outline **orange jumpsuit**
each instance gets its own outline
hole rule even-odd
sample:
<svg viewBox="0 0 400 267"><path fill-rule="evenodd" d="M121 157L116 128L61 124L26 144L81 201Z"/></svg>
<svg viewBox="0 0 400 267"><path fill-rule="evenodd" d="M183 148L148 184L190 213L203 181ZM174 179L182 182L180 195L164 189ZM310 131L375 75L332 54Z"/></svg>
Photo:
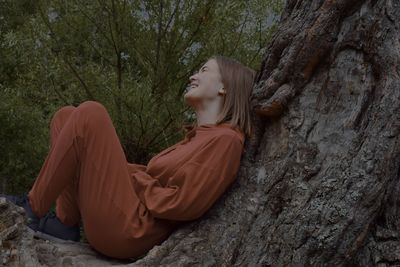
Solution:
<svg viewBox="0 0 400 267"><path fill-rule="evenodd" d="M161 244L182 222L196 219L203 215L232 183L239 168L244 141L244 133L237 128L233 129L226 123L218 125L206 124L195 127L186 134L184 139L157 154L145 165L127 162L124 152L108 112L101 103L94 101L86 101L77 106L64 106L53 115L50 127L50 149L38 176L28 194L32 210L40 217L46 214L52 203L56 200L56 215L62 222L69 225L74 225L82 222L86 238L95 250L107 256L124 259L140 256L156 245Z"/></svg>

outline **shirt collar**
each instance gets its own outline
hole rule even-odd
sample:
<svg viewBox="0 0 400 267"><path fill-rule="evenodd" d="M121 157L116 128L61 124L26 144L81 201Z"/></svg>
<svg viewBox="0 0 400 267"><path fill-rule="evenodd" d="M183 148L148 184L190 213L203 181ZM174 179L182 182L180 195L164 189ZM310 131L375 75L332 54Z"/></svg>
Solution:
<svg viewBox="0 0 400 267"><path fill-rule="evenodd" d="M231 128L231 125L227 122L222 122L224 123L216 124L210 123L204 124L197 126L195 125L192 130L194 131L199 130L206 130L220 128L230 128L235 131L238 135L242 143L244 143L245 136L243 131L238 127Z"/></svg>

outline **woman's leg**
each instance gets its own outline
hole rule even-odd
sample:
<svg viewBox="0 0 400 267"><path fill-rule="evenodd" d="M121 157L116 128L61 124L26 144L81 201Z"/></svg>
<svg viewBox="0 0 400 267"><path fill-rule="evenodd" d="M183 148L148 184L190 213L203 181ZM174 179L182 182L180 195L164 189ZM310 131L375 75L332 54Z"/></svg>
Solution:
<svg viewBox="0 0 400 267"><path fill-rule="evenodd" d="M78 204L78 188L77 177L75 176L68 183L56 200L56 213L61 222L67 225L72 226L78 224L80 221L80 216ZM58 136L71 114L77 107L71 106L64 106L55 112L52 117L50 124L50 150L54 146ZM43 166L39 175L40 179L36 179L29 193L30 198L34 195L43 195L43 190L46 190L47 181L42 177L46 177L41 174L45 171ZM33 210L37 215L44 216L42 215L48 211L47 203L53 204L46 199L42 198L34 201L30 200L31 206L40 207L39 211Z"/></svg>
<svg viewBox="0 0 400 267"><path fill-rule="evenodd" d="M112 257L122 258L131 257L133 252L137 250L137 243L130 237L133 227L132 222L140 203L131 183L126 158L109 114L103 105L95 101L85 101L73 110L60 131L43 165L34 187L29 194L32 209L38 216L43 215L47 212L51 205L61 193L70 183L78 172L78 204L86 237L91 245L100 252Z"/></svg>
<svg viewBox="0 0 400 267"><path fill-rule="evenodd" d="M53 179L54 175L48 175L50 169L54 169L54 166L49 166L49 159L54 153L58 154L54 149L58 136L72 113L77 108L72 106L65 106L56 111L52 117L50 124L50 143L49 152L46 157L45 161L31 189L28 194L29 201L33 212L39 217L44 216L54 202L54 197L60 203L59 199L61 199L64 192L72 187L71 184L75 184L77 183L73 180L77 178L73 176L68 177L64 186L53 186L53 182L57 182L57 178ZM70 201L71 205L72 213L77 213L74 209L78 206L73 204L74 202L77 204L76 198L75 201ZM66 204L61 202L65 208ZM71 172L67 171L66 173L70 174ZM57 211L57 202L56 204L56 213ZM50 187L54 190L49 190Z"/></svg>
<svg viewBox="0 0 400 267"><path fill-rule="evenodd" d="M76 174L67 186L56 199L56 213L61 222L67 225L72 226L79 224L81 217L78 205L78 174ZM53 116L50 125L50 143L53 147L61 130L64 126L71 114L76 108L76 107L70 105L60 108Z"/></svg>

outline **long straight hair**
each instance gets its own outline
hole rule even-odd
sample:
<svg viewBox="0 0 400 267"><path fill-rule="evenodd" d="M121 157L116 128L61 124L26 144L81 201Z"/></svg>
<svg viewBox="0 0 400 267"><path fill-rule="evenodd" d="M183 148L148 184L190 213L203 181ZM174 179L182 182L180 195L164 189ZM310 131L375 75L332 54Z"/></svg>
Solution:
<svg viewBox="0 0 400 267"><path fill-rule="evenodd" d="M214 55L206 60L215 59L218 65L221 77L221 82L223 83L226 93L223 102L223 106L221 111L217 118L216 125L225 122L230 124L232 128L239 128L243 133L249 137L253 131L252 127L250 113L251 112L250 105L250 99L256 74L256 71L244 65L235 59L220 55ZM190 131L197 124L197 120L191 125L184 125L185 131Z"/></svg>
<svg viewBox="0 0 400 267"><path fill-rule="evenodd" d="M222 82L226 91L226 95L224 99L222 110L217 119L217 123L228 122L234 127L239 127L247 136L251 136L252 128L250 114L250 97L252 92L256 71L244 65L237 60L220 55L215 55L209 58L217 61L221 76Z"/></svg>

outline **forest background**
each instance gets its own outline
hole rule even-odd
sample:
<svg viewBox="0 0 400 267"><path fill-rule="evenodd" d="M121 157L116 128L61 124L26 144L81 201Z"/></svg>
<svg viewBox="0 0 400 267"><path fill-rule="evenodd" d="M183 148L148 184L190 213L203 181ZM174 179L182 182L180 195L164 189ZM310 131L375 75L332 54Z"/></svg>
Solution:
<svg viewBox="0 0 400 267"><path fill-rule="evenodd" d="M86 99L100 101L107 109L112 119L128 161L143 164L160 151L183 138L182 125L194 119L193 111L183 102L183 94L191 76L212 55L218 54L234 58L253 69L258 70L264 50L276 28L276 24L284 6L284 0L219 1L215 0L157 0L139 1L133 0L61 1L0 0L0 149L0 191L15 194L28 190L38 175L49 148L49 126L51 117L58 108L67 105L77 106Z"/></svg>

